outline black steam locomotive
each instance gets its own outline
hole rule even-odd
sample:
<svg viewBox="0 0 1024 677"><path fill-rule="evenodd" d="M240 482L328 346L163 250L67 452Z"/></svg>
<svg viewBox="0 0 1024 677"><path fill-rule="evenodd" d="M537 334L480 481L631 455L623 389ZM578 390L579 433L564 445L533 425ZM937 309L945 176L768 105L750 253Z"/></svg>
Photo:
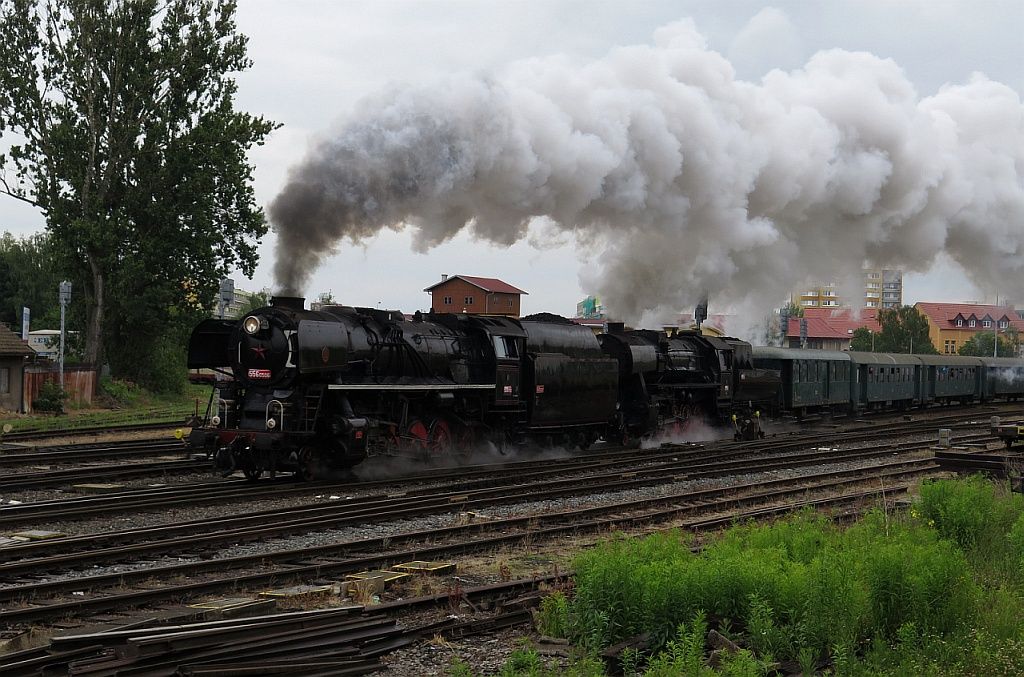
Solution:
<svg viewBox="0 0 1024 677"><path fill-rule="evenodd" d="M502 448L527 442L587 447L599 438L622 441L681 425L695 416L737 421L737 433L747 437L761 434L753 409L774 397L779 385L778 372L753 368L750 344L734 339L705 337L694 332L614 331L597 337L588 329L556 316L535 316L521 320L506 317L459 314L417 314L410 320L399 312L328 305L317 311L305 310L301 298L280 297L239 321L207 319L192 332L187 366L219 373L204 419L194 427L189 439L191 447L206 450L222 473L239 469L252 480L266 471L294 471L311 478L328 469L352 467L371 455L397 454L438 455L461 451L486 442Z"/></svg>

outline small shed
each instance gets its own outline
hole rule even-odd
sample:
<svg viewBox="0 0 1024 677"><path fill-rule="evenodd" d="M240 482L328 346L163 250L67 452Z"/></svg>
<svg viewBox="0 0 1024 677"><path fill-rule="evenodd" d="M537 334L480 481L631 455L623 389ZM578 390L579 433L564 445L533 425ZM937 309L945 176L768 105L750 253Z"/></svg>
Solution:
<svg viewBox="0 0 1024 677"><path fill-rule="evenodd" d="M22 393L25 362L27 357L34 355L34 351L16 334L7 327L0 323L0 410L14 411L18 412L22 411Z"/></svg>

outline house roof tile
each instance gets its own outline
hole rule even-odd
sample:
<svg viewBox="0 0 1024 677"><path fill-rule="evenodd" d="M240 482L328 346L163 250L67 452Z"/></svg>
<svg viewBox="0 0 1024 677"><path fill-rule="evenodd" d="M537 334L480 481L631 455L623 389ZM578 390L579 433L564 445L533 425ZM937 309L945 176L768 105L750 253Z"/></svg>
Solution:
<svg viewBox="0 0 1024 677"><path fill-rule="evenodd" d="M1007 319L1010 325L1020 331L1024 332L1024 322L1013 307L981 304L946 303L934 302L918 302L915 307L930 318L933 323L941 329L954 329L971 331L986 330L979 324L975 327L969 327L966 322L963 327L957 327L955 323L958 316L966 320L973 316L980 321L987 319L998 321Z"/></svg>
<svg viewBox="0 0 1024 677"><path fill-rule="evenodd" d="M871 308L860 309L859 315L849 308L805 308L804 317L807 321L807 338L850 339L854 330L861 327L865 327L877 333L881 328L877 320L877 309ZM800 336L800 318L790 318L786 336L796 338Z"/></svg>
<svg viewBox="0 0 1024 677"><path fill-rule="evenodd" d="M27 342L21 340L19 336L5 326L0 323L0 356L5 357L30 356L35 354L33 350L28 346Z"/></svg>
<svg viewBox="0 0 1024 677"><path fill-rule="evenodd" d="M486 292L516 294L528 294L528 293L498 279L463 275L453 275L430 286L424 289L424 291L431 291L440 286L448 283L456 279L460 279L480 288Z"/></svg>

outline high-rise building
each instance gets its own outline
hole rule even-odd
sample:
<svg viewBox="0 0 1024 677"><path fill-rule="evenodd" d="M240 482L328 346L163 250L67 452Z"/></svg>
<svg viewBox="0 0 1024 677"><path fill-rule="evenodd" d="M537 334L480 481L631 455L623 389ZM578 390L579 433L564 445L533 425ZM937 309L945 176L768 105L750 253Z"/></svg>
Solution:
<svg viewBox="0 0 1024 677"><path fill-rule="evenodd" d="M861 304L867 308L897 308L902 306L903 298L902 271L889 269L872 268L863 270L864 297ZM792 301L801 307L808 308L837 307L854 305L851 300L841 298L838 293L837 286L833 281L823 284L816 284L802 287L792 295Z"/></svg>
<svg viewBox="0 0 1024 677"><path fill-rule="evenodd" d="M577 303L576 312L576 317L584 319L604 319L604 309L598 297L592 295L585 298L585 299Z"/></svg>

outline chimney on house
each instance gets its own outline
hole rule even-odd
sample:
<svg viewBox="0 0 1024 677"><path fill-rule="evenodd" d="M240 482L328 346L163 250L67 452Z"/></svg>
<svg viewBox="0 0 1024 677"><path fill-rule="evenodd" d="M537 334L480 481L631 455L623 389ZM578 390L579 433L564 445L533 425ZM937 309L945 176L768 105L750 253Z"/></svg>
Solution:
<svg viewBox="0 0 1024 677"><path fill-rule="evenodd" d="M448 274L442 274L441 276L441 280L445 282L448 278Z"/></svg>

